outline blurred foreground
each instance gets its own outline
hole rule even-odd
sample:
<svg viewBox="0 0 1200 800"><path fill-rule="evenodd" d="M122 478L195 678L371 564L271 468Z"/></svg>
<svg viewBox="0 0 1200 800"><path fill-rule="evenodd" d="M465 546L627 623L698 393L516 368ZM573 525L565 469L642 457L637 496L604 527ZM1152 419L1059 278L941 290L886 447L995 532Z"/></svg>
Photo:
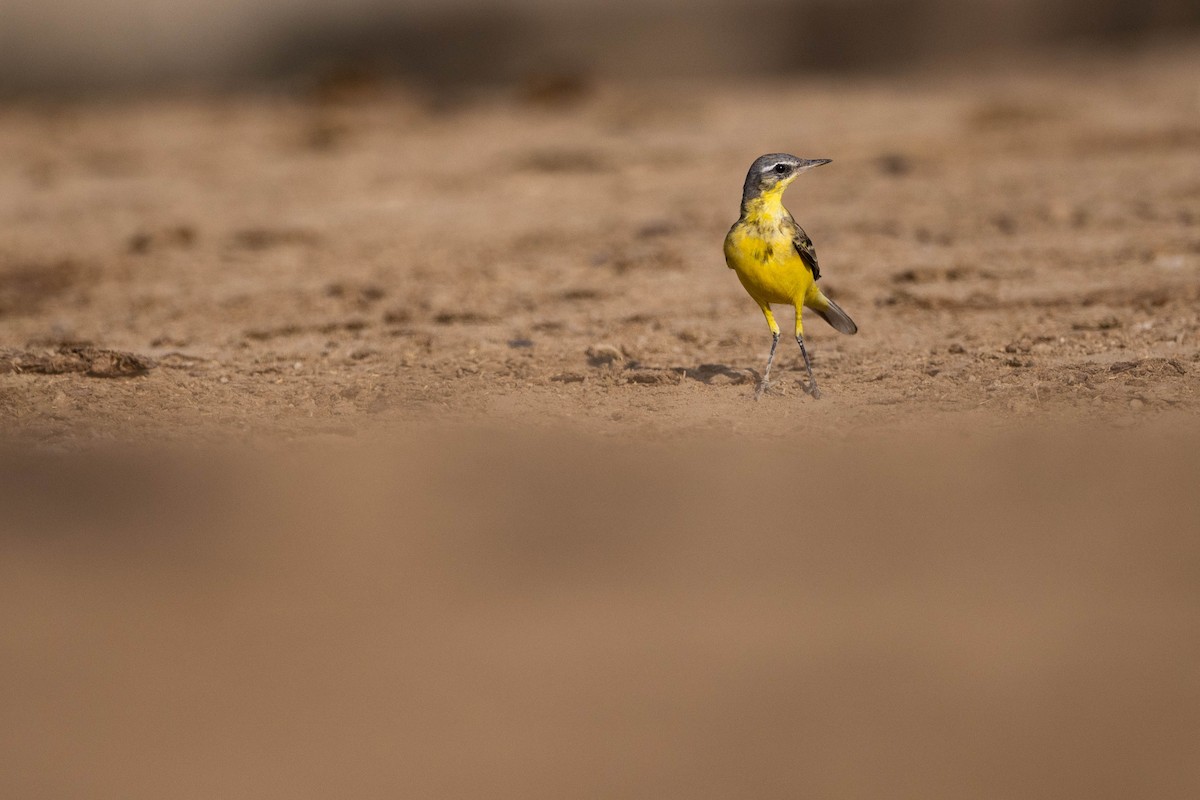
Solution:
<svg viewBox="0 0 1200 800"><path fill-rule="evenodd" d="M845 447L797 441L766 448L721 439L656 447L561 434L427 435L368 450L299 450L287 459L102 451L87 456L7 456L0 482L5 524L0 542L1 785L10 797L250 797L601 798L858 797L929 798L1193 798L1200 790L1195 744L1200 727L1200 558L1196 433L1039 433L970 442L924 437Z"/></svg>

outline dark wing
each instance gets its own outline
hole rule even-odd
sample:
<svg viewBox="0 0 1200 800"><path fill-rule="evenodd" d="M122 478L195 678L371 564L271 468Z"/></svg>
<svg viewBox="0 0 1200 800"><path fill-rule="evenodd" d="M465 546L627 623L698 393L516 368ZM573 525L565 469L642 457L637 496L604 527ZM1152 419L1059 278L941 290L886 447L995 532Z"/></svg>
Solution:
<svg viewBox="0 0 1200 800"><path fill-rule="evenodd" d="M810 238L799 225L795 225L795 231L793 235L793 244L802 261L807 265L812 272L815 280L819 280L821 275L814 246Z"/></svg>

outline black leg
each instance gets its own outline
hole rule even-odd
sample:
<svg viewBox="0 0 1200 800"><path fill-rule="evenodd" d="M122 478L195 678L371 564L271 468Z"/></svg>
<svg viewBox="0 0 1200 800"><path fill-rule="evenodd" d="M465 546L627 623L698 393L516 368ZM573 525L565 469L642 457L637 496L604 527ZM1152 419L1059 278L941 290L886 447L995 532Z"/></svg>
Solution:
<svg viewBox="0 0 1200 800"><path fill-rule="evenodd" d="M797 334L796 339L802 355L808 378L808 385L803 387L805 392L809 394L815 399L819 399L821 395L820 391L817 386L813 374L810 360L802 335Z"/></svg>
<svg viewBox="0 0 1200 800"><path fill-rule="evenodd" d="M757 388L755 395L756 400L761 398L768 386L770 373L780 336L779 332L773 332L773 339L766 367L762 378Z"/></svg>

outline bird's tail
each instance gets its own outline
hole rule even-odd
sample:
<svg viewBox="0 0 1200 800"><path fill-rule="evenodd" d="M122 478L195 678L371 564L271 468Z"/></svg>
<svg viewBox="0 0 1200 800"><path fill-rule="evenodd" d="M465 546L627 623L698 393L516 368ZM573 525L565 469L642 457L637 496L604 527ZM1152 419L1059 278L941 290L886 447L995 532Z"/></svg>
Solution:
<svg viewBox="0 0 1200 800"><path fill-rule="evenodd" d="M820 316L835 329L844 334L856 334L858 329L856 324L844 310L831 299L818 291L815 301L809 306Z"/></svg>

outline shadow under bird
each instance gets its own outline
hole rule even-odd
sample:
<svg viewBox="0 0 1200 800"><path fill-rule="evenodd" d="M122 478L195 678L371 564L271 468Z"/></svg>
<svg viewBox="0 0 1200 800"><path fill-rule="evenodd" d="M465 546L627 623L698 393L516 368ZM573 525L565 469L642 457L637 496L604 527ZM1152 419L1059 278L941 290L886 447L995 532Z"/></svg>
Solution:
<svg viewBox="0 0 1200 800"><path fill-rule="evenodd" d="M802 172L831 162L827 159L802 159L789 154L776 153L761 156L751 165L744 183L740 217L727 234L724 244L726 261L751 297L760 306L772 333L773 339L766 367L754 397L760 398L769 385L770 372L781 332L771 309L771 304L788 304L795 308L795 338L800 348L808 378L804 391L816 399L820 397L803 337L802 310L809 307L839 332L854 335L858 328L846 312L816 286L821 274L812 241L782 204L782 193Z"/></svg>

